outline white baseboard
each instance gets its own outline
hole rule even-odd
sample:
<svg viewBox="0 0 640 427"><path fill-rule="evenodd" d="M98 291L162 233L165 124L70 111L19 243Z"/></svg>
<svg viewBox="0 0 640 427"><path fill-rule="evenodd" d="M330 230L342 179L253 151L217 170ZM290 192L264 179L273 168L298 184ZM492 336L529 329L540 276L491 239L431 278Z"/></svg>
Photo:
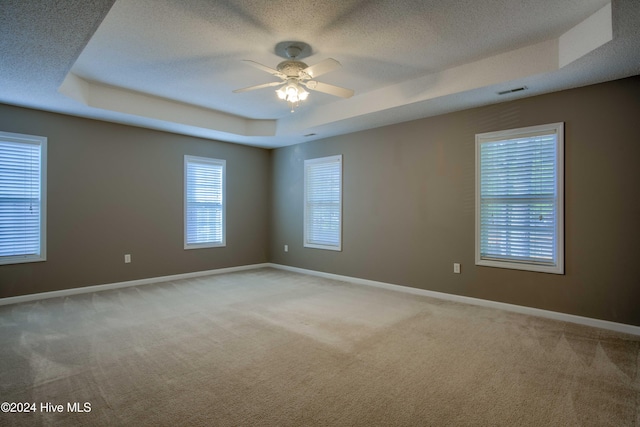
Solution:
<svg viewBox="0 0 640 427"><path fill-rule="evenodd" d="M58 297L62 297L79 294L95 292L121 288L185 279L210 275L221 274L254 269L260 268L271 267L270 263L264 263L260 264L254 264L241 266L194 272L135 280L115 283L90 286L55 291L4 298L0 298L0 306L27 302Z"/></svg>
<svg viewBox="0 0 640 427"><path fill-rule="evenodd" d="M342 275L335 274L271 263L263 263L194 272L114 283L75 288L62 290L4 298L0 298L0 306L74 295L170 281L219 274L269 267L304 274L397 291L451 301L498 309L594 327L640 336L640 326L636 326L580 316L523 306L433 291Z"/></svg>
<svg viewBox="0 0 640 427"><path fill-rule="evenodd" d="M594 327L634 335L640 336L640 326L636 326L580 316L517 305L439 292L392 284L354 277L335 274L271 263L268 265L274 268L284 270L326 278L381 288L445 300L492 308L529 315Z"/></svg>

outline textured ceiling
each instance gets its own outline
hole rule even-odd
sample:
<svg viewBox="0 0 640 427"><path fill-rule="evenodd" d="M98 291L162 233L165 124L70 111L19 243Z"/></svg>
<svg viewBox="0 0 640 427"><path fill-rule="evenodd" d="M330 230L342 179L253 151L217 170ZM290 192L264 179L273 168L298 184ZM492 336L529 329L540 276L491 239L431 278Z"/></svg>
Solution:
<svg viewBox="0 0 640 427"><path fill-rule="evenodd" d="M2 0L0 7L0 102L252 145L275 147L472 107L640 74L640 0L613 1L607 16L607 0L486 0L317 1L107 0L70 0L51 2L32 0ZM343 67L317 78L323 82L353 89L356 95L346 100L314 91L294 113L275 96L273 88L235 94L231 90L277 80L272 76L241 61L246 58L274 68L282 59L273 51L277 42L296 39L311 44L312 54L303 60L310 66L330 57L340 61ZM499 97L495 92L525 85L529 90Z"/></svg>

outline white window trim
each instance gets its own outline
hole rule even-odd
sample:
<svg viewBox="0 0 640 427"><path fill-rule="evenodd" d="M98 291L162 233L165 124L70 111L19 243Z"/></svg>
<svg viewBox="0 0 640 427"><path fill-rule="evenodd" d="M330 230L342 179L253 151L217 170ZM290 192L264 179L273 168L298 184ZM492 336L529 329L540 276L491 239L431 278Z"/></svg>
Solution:
<svg viewBox="0 0 640 427"><path fill-rule="evenodd" d="M304 160L304 192L303 235L303 246L309 248L322 249L327 250L338 251L342 251L342 228L343 220L342 216L343 198L343 169L342 155L336 155L319 158ZM307 206L307 169L308 165L320 163L332 163L337 161L340 165L340 224L339 241L337 246L331 245L324 245L308 243L307 228L308 211Z"/></svg>
<svg viewBox="0 0 640 427"><path fill-rule="evenodd" d="M475 194L476 201L475 210L475 264L481 266L504 268L556 274L564 274L564 122L486 133L476 134L475 145L476 172L475 181L476 185ZM481 143L489 142L541 133L542 132L555 133L557 137L556 158L556 244L555 252L557 257L555 266L535 264L523 262L481 259L480 212L481 197L480 160L480 147Z"/></svg>
<svg viewBox="0 0 640 427"><path fill-rule="evenodd" d="M183 231L184 239L184 250L221 247L226 247L226 208L227 204L226 183L226 160L186 155L184 157L184 163L183 212L183 221L184 227ZM222 166L222 242L211 242L195 244L187 244L187 232L188 228L187 217L187 176L188 170L187 166L189 162L197 162L210 164L220 166Z"/></svg>
<svg viewBox="0 0 640 427"><path fill-rule="evenodd" d="M11 141L36 145L40 145L41 149L40 168L40 239L40 253L32 255L20 255L0 257L0 265L14 264L46 261L47 233L46 227L47 209L47 137L5 132L0 132L0 138Z"/></svg>

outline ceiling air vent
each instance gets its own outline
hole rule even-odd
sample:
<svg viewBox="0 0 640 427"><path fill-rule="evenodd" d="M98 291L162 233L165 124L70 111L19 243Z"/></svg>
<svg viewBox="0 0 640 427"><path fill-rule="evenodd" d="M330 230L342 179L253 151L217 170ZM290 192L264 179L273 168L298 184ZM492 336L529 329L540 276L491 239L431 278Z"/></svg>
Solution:
<svg viewBox="0 0 640 427"><path fill-rule="evenodd" d="M499 95L503 95L518 92L523 91L529 89L525 86L520 87L498 92L496 93Z"/></svg>
<svg viewBox="0 0 640 427"><path fill-rule="evenodd" d="M303 136L305 137L309 137L314 136L317 134L315 133L310 133L305 135Z"/></svg>

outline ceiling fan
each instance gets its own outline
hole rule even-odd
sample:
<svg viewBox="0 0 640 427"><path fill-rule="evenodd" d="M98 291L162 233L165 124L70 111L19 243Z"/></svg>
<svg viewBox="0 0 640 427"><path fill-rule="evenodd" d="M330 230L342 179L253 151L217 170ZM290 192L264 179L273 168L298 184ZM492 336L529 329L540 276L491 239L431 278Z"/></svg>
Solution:
<svg viewBox="0 0 640 427"><path fill-rule="evenodd" d="M235 90L232 92L237 93L270 87L281 86L276 92L279 98L289 103L291 107L291 111L307 98L309 94L304 88L344 98L349 98L354 94L353 90L340 87L316 81L315 78L341 67L340 63L336 60L331 58L326 59L310 67L299 59L310 55L311 49L308 44L301 42L282 42L277 45L275 50L278 55L287 59L278 64L275 69L250 60L243 60L248 64L279 78L280 81L271 82Z"/></svg>

